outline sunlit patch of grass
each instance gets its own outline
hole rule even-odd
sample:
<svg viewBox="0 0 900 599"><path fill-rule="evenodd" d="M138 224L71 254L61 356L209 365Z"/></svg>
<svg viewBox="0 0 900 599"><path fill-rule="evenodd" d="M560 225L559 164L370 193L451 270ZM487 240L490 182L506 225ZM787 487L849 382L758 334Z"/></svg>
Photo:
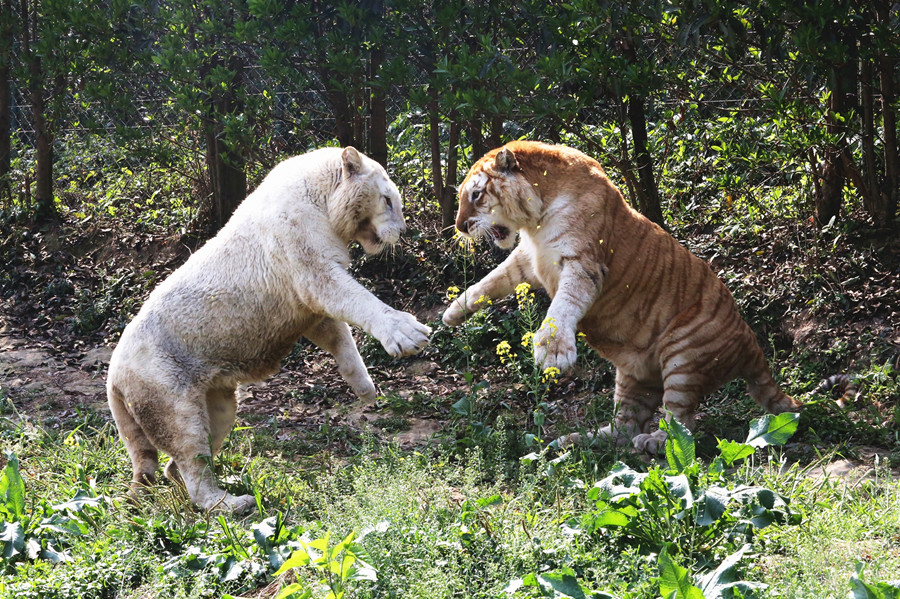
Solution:
<svg viewBox="0 0 900 599"><path fill-rule="evenodd" d="M771 586L771 596L793 598L849 596L849 579L861 568L863 579L874 581L900 581L900 484L890 471L882 467L869 472L875 476L856 481L842 478L811 479L794 472L769 472L764 478L771 484L790 490L793 508L803 511L804 521L801 526L790 528L772 527L762 538L757 576Z"/></svg>

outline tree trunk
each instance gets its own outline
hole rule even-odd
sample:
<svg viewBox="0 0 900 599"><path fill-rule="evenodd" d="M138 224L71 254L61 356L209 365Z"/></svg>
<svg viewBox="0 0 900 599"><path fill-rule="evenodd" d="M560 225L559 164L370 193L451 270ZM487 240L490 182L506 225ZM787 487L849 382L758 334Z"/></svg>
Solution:
<svg viewBox="0 0 900 599"><path fill-rule="evenodd" d="M11 181L11 112L12 108L10 75L12 60L12 33L11 25L14 17L10 0L1 0L0 5L0 18L4 25L0 33L0 44L3 44L0 60L0 203L12 200Z"/></svg>
<svg viewBox="0 0 900 599"><path fill-rule="evenodd" d="M223 91L214 91L205 130L207 166L213 197L213 225L216 232L223 226L246 195L247 181L245 170L245 157L241 148L235 146L235 140L230 144L226 142L222 118L227 115L241 113L242 103L236 92L243 87L243 65L236 55L232 54L228 60L228 68L236 74L229 87Z"/></svg>
<svg viewBox="0 0 900 599"><path fill-rule="evenodd" d="M498 115L492 118L490 131L487 142L489 149L493 149L502 146L503 117Z"/></svg>
<svg viewBox="0 0 900 599"><path fill-rule="evenodd" d="M371 90L370 95L369 111L370 115L368 142L368 156L386 168L388 160L387 135L387 124L386 91L381 81L377 81L377 76L384 59L384 50L379 47L372 49L369 65L369 85Z"/></svg>
<svg viewBox="0 0 900 599"><path fill-rule="evenodd" d="M31 46L35 42L38 16L36 6L32 6L32 14L30 19L23 1L23 17L26 22L24 51L28 67L28 86L31 103L33 125L35 134L36 167L35 171L34 210L37 217L48 217L55 214L53 191L53 140L46 113L45 90L44 75L40 56L34 53Z"/></svg>
<svg viewBox="0 0 900 599"><path fill-rule="evenodd" d="M832 144L825 148L822 170L822 181L820 191L816 198L815 205L816 212L815 218L818 225L823 226L836 219L840 212L842 193L845 180L841 160L841 151Z"/></svg>
<svg viewBox="0 0 900 599"><path fill-rule="evenodd" d="M861 135L862 157L862 171L861 176L865 185L862 197L864 206L869 213L873 214L877 204L878 185L878 173L875 146L875 112L874 87L872 62L868 56L862 58L860 68Z"/></svg>
<svg viewBox="0 0 900 599"><path fill-rule="evenodd" d="M839 29L829 30L826 39L847 48L848 59L845 63L834 64L829 67L828 86L831 92L828 104L826 123L826 132L840 140L835 144L829 144L824 151L821 192L816 198L816 221L821 227L840 215L843 191L848 172L844 164L846 144L842 136L847 128L834 115L840 115L845 119L849 117L850 111L855 108L858 78L858 62L856 40L847 32Z"/></svg>
<svg viewBox="0 0 900 599"><path fill-rule="evenodd" d="M439 206L441 215L441 232L444 237L452 237L454 233L456 206L456 188L454 184L457 176L459 133L459 121L451 114L448 145L446 183L444 178L440 137L440 117L436 90L432 88L429 91L430 100L428 106L429 113L430 141L432 176L433 195Z"/></svg>
<svg viewBox="0 0 900 599"><path fill-rule="evenodd" d="M489 148L486 148L485 140L481 126L481 120L470 122L469 121L468 132L469 141L472 148L473 157L473 161L479 159L487 152Z"/></svg>
<svg viewBox="0 0 900 599"><path fill-rule="evenodd" d="M636 190L636 197L639 209L642 214L659 225L664 226L664 221L661 209L658 190L656 184L652 161L647 145L648 140L644 104L644 99L639 95L630 95L628 102L628 114L633 140L635 161L638 173L639 184Z"/></svg>
<svg viewBox="0 0 900 599"><path fill-rule="evenodd" d="M9 73L10 69L7 65L0 69L0 205L4 201L11 201L12 197L10 176L11 175L11 94Z"/></svg>
<svg viewBox="0 0 900 599"><path fill-rule="evenodd" d="M884 150L884 178L877 201L878 205L873 208L872 216L878 224L892 223L897 211L900 194L900 148L898 144L897 126L896 95L895 81L897 66L897 61L882 50L878 50L878 69L881 89ZM875 3L879 22L885 24L890 22L891 5L889 1L880 1Z"/></svg>
<svg viewBox="0 0 900 599"><path fill-rule="evenodd" d="M352 146L360 146L354 134L354 118L353 111L350 105L350 99L346 93L335 89L331 89L326 92L326 98L330 106L335 119L335 134L341 147Z"/></svg>
<svg viewBox="0 0 900 599"><path fill-rule="evenodd" d="M212 222L215 231L219 230L227 221L246 195L247 182L243 157L229 150L221 138L221 128L217 123L208 128L206 135L206 148L207 168L213 197Z"/></svg>
<svg viewBox="0 0 900 599"><path fill-rule="evenodd" d="M452 216L449 224L444 213L444 168L441 162L441 116L438 111L437 94L432 86L428 91L429 98L428 105L428 137L431 147L431 188L435 200L441 208L441 229L443 230L453 225Z"/></svg>
<svg viewBox="0 0 900 599"><path fill-rule="evenodd" d="M458 121L451 115L448 140L448 148L446 181L442 189L442 193L439 200L441 210L442 228L446 236L453 236L457 204L457 188L455 184L457 177L459 134L460 127Z"/></svg>

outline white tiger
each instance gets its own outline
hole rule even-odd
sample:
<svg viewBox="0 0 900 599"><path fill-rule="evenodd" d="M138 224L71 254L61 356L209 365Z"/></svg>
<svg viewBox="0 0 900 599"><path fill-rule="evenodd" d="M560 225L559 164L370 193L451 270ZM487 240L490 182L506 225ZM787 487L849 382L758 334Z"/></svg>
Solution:
<svg viewBox="0 0 900 599"><path fill-rule="evenodd" d="M323 149L282 161L242 203L222 230L152 292L143 307L124 331L111 359L107 383L108 402L133 465L133 490L155 481L159 449L171 456L165 476L184 483L192 501L206 510L219 506L241 513L256 504L253 495L233 496L218 487L211 463L234 423L236 411L235 389L240 382L258 381L274 373L301 335L333 355L341 374L359 398L375 398L376 390L356 347L347 322L361 328L379 340L391 356L404 356L420 351L427 343L431 330L413 316L386 306L348 274L350 241L357 240L369 254L396 242L405 228L399 192L382 167L352 147Z"/></svg>

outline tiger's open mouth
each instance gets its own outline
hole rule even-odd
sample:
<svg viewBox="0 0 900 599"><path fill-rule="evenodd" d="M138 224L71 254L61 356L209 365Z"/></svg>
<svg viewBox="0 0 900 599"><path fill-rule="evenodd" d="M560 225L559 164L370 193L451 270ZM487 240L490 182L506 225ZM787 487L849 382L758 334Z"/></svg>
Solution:
<svg viewBox="0 0 900 599"><path fill-rule="evenodd" d="M489 232L493 240L498 243L504 241L510 236L511 232L509 228L500 225L492 226Z"/></svg>

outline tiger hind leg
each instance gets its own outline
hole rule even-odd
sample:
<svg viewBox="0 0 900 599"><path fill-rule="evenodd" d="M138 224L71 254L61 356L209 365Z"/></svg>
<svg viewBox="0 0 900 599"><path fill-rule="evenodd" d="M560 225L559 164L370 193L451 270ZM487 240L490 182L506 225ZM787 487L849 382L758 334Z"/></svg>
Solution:
<svg viewBox="0 0 900 599"><path fill-rule="evenodd" d="M666 421L671 423L672 417L676 419L692 432L696 426L696 409L701 396L693 390L687 389L678 389L667 385L663 394L662 404L666 414ZM667 432L662 428L651 433L645 432L634 437L633 442L636 449L652 454L664 453L667 436Z"/></svg>
<svg viewBox="0 0 900 599"><path fill-rule="evenodd" d="M661 386L640 381L617 368L616 377L616 387L614 397L615 414L611 423L583 437L580 433L574 433L560 437L554 441L556 446L562 448L586 442L592 443L609 442L619 446L629 445L635 437L648 430L652 424L654 415L662 401L663 393Z"/></svg>
<svg viewBox="0 0 900 599"><path fill-rule="evenodd" d="M625 445L648 431L652 424L653 418L663 399L663 389L658 385L638 380L621 369L617 369L616 378L616 388L614 397L615 415L611 423L597 431L597 436L609 439L619 445Z"/></svg>

